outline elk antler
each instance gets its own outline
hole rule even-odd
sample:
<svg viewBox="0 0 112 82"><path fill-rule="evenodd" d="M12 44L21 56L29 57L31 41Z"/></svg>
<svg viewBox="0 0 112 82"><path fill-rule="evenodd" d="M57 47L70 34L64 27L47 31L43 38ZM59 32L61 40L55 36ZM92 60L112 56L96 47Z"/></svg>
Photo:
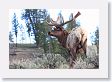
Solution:
<svg viewBox="0 0 112 82"><path fill-rule="evenodd" d="M62 26L70 22L75 20L80 14L81 16L81 13L79 11L74 17L74 18L68 21L66 21L66 22L61 24L61 26Z"/></svg>
<svg viewBox="0 0 112 82"><path fill-rule="evenodd" d="M80 15L82 14L79 12L75 15L74 19L75 18L76 18Z"/></svg>
<svg viewBox="0 0 112 82"><path fill-rule="evenodd" d="M60 17L58 15L57 21L54 21L51 17L51 22L49 23L46 21L49 26L60 26L61 25L60 22Z"/></svg>
<svg viewBox="0 0 112 82"><path fill-rule="evenodd" d="M49 26L54 26L59 27L64 25L70 22L75 20L80 14L81 16L81 13L79 11L74 17L74 18L70 20L60 24L56 22L58 22L60 18L59 16L57 19L57 21L53 21L55 20L51 19L51 22L49 23L46 21Z"/></svg>
<svg viewBox="0 0 112 82"><path fill-rule="evenodd" d="M56 24L52 22L49 22L49 24L46 20L46 23L50 26L55 26Z"/></svg>

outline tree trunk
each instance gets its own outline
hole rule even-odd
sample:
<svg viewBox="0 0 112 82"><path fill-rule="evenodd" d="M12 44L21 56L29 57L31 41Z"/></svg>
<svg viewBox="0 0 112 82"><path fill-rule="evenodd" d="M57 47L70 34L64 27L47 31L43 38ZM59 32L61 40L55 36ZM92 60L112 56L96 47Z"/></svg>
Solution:
<svg viewBox="0 0 112 82"><path fill-rule="evenodd" d="M17 36L16 38L16 48L17 46Z"/></svg>

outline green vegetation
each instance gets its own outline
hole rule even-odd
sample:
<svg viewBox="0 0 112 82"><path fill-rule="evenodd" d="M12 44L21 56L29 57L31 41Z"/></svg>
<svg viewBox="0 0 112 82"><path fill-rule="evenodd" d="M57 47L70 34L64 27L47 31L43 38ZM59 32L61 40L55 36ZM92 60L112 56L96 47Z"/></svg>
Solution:
<svg viewBox="0 0 112 82"><path fill-rule="evenodd" d="M99 53L99 27L96 27L96 29L92 36L91 35L92 41L91 40L92 44L97 46L97 53Z"/></svg>
<svg viewBox="0 0 112 82"><path fill-rule="evenodd" d="M49 22L51 20L49 15L46 9L25 9L21 16L22 20L25 20L25 22L27 29L24 30L28 33L31 43L31 36L34 36L35 43L33 44L17 44L18 34L18 29L23 29L23 25L18 23L18 20L15 13L14 14L12 21L13 27L12 26L13 31L9 33L9 38L10 42L13 42L13 36L14 36L12 32L14 32L14 33L16 37L16 43L10 44L9 51L14 51L15 55L9 55L9 68L12 69L62 69L66 68L65 69L69 68L69 55L66 49L62 47L59 43L56 38L50 36L49 37L48 32L53 29L51 29L50 26L47 25L46 20ZM77 57L76 64L74 68L81 69L86 68L88 69L97 68L99 67L98 54L95 52L98 51L94 46L98 45L97 48L98 50L99 48L99 39L96 39L100 37L99 36L98 32L99 32L98 30L96 33L95 31L95 36L96 36L93 42L96 42L91 46L89 46L87 51L89 55L88 54L87 58L83 57L84 54L76 54L78 55ZM76 26L81 26L76 24L77 21L74 21L70 23L66 26L67 31L69 31L73 28L74 24ZM21 39L22 41L25 39L24 34L21 30ZM59 22L64 22L63 17L61 13L59 13L60 18L61 16L61 21ZM10 48L11 45L16 45L16 48ZM71 14L70 17L70 19L73 18L73 14Z"/></svg>
<svg viewBox="0 0 112 82"><path fill-rule="evenodd" d="M17 45L20 47L16 49L16 55L9 55L9 68L12 69L68 69L69 67L69 60L68 62L69 58L67 53L66 55L63 53L59 53L58 52L52 53L46 53L45 55L44 50L45 49L39 48L30 47L31 45L29 44L25 44L21 46L19 46L20 44ZM74 66L75 69L98 69L99 67L99 55L94 51L96 51L96 47L95 45L93 46L89 46L88 49L87 58L82 57L85 55L83 54L77 54L77 58L76 63ZM32 44L33 47L35 45L33 44ZM57 53L58 53L59 54L55 54Z"/></svg>

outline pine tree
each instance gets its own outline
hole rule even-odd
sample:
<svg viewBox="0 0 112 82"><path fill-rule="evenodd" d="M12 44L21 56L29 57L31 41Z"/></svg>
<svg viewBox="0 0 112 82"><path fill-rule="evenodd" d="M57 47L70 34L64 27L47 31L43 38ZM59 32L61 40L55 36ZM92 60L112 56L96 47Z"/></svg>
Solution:
<svg viewBox="0 0 112 82"><path fill-rule="evenodd" d="M9 33L9 41L12 42L13 42L13 35L11 31Z"/></svg>
<svg viewBox="0 0 112 82"><path fill-rule="evenodd" d="M97 53L99 53L99 26L98 28L97 26L95 31L91 37L91 41L92 45L96 45L97 47Z"/></svg>
<svg viewBox="0 0 112 82"><path fill-rule="evenodd" d="M14 13L12 21L13 28L16 38L16 48L17 46L17 40L18 28L19 23L18 22L16 15L16 13Z"/></svg>
<svg viewBox="0 0 112 82"><path fill-rule="evenodd" d="M44 9L25 9L25 11L22 16L22 18L26 21L26 25L28 29L28 33L30 37L30 33L32 29L34 35L37 47L41 46L41 42L40 38L42 34L41 35L42 31L42 28L46 28L41 26L42 24L46 19L47 15L47 11Z"/></svg>

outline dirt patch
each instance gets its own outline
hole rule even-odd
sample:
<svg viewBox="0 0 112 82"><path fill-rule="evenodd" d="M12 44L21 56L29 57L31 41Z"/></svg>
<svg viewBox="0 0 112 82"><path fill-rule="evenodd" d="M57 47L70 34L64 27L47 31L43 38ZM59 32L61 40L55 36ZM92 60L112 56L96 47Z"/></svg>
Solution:
<svg viewBox="0 0 112 82"><path fill-rule="evenodd" d="M9 55L10 53L9 58L10 62L14 60L18 61L19 60L24 59L28 59L33 58L33 52L36 52L36 49L32 49L22 48L16 48L18 49L13 50L15 49L10 49Z"/></svg>

